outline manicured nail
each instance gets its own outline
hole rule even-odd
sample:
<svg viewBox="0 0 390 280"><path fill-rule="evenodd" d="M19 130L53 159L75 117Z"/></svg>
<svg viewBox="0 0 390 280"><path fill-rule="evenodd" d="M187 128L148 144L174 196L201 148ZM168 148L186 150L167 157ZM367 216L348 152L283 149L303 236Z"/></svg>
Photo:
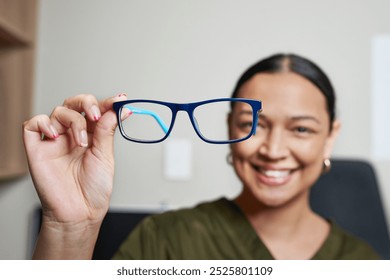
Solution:
<svg viewBox="0 0 390 280"><path fill-rule="evenodd" d="M88 136L86 131L84 130L83 129L80 133L80 141L81 143L79 144L83 147L88 147Z"/></svg>
<svg viewBox="0 0 390 280"><path fill-rule="evenodd" d="M57 131L54 127L55 126L50 125L50 127L49 127L52 134L52 137L55 139L59 137L59 135Z"/></svg>
<svg viewBox="0 0 390 280"><path fill-rule="evenodd" d="M94 120L97 121L101 118L101 114L99 108L95 105L94 104L91 108L91 112Z"/></svg>
<svg viewBox="0 0 390 280"><path fill-rule="evenodd" d="M133 114L133 111L128 109L129 108L125 108L122 110L121 117L122 121L126 119L131 115Z"/></svg>

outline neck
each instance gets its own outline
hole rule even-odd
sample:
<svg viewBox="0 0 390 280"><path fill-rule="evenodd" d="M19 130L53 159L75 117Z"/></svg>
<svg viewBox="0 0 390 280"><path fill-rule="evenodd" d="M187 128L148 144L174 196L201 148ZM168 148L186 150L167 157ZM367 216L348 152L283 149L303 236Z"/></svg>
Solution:
<svg viewBox="0 0 390 280"><path fill-rule="evenodd" d="M301 228L309 221L312 220L315 215L310 208L308 199L309 195L308 191L303 193L284 204L279 206L268 206L258 201L253 195L244 190L235 200L236 203L241 209L259 236L281 236L286 235L291 236L291 234L298 233Z"/></svg>

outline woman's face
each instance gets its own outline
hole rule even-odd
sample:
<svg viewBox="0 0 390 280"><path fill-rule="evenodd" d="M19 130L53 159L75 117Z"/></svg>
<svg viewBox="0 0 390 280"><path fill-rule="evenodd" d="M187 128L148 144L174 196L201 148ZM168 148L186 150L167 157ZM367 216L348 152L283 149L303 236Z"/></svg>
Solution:
<svg viewBox="0 0 390 280"><path fill-rule="evenodd" d="M238 143L232 145L233 164L236 172L244 185L243 194L251 196L264 205L271 206L279 206L305 194L322 172L323 160L330 157L333 143L339 127L338 122L334 122L332 131L329 130L329 117L326 107L326 101L324 96L316 86L306 79L297 74L290 72L272 74L264 73L255 75L241 87L238 97L255 99L263 101L263 110L259 117L256 134L246 141ZM245 107L235 106L229 119L229 133L234 137L247 129L244 125L250 122L250 115L243 113Z"/></svg>

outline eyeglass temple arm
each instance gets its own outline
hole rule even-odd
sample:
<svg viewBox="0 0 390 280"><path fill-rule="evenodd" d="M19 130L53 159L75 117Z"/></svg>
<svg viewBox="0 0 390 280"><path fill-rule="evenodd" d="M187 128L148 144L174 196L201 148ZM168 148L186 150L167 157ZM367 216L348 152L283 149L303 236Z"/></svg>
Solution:
<svg viewBox="0 0 390 280"><path fill-rule="evenodd" d="M164 122L158 115L158 114L152 111L144 109L134 107L127 105L124 106L124 107L130 110L132 113L137 114L142 114L152 116L157 122L160 126L162 130L166 133L168 132L168 128Z"/></svg>
<svg viewBox="0 0 390 280"><path fill-rule="evenodd" d="M259 111L258 109L256 116L256 117L257 122L262 111L262 109L260 109ZM257 128L256 130L257 126L256 124L255 127L255 128L252 135L256 135L256 134Z"/></svg>

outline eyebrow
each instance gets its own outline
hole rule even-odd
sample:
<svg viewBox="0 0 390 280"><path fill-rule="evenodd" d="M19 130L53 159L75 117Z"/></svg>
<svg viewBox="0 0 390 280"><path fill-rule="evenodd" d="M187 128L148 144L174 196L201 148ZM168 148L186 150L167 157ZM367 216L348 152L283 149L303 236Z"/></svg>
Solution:
<svg viewBox="0 0 390 280"><path fill-rule="evenodd" d="M242 110L237 114L241 115L245 114L248 115L252 115L252 113L253 115L252 110Z"/></svg>
<svg viewBox="0 0 390 280"><path fill-rule="evenodd" d="M307 115L304 115L300 116L295 116L288 118L294 121L306 120L310 120L315 122L319 124L321 124L321 122L316 118L312 116ZM262 114L260 114L259 117L259 119L263 119L267 121L268 119L266 115Z"/></svg>
<svg viewBox="0 0 390 280"><path fill-rule="evenodd" d="M321 122L316 118L312 116L307 116L303 115L305 116L299 116L291 117L292 120L311 120L319 124L321 124Z"/></svg>
<svg viewBox="0 0 390 280"><path fill-rule="evenodd" d="M253 114L252 110L244 109L237 111L233 110L235 111L234 114L236 117L245 116L252 116ZM233 111L230 112L233 113Z"/></svg>

